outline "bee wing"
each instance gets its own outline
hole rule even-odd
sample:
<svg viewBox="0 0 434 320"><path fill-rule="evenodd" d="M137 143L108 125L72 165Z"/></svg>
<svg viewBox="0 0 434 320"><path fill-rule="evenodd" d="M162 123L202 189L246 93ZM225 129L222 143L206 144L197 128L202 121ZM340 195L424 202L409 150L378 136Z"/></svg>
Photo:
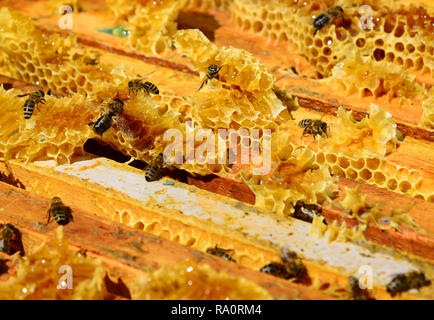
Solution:
<svg viewBox="0 0 434 320"><path fill-rule="evenodd" d="M142 80L148 78L149 78L150 75L156 72L156 70L153 71L142 77L140 74L137 74L137 77L140 77L138 78Z"/></svg>
<svg viewBox="0 0 434 320"><path fill-rule="evenodd" d="M72 209L69 207L67 207L66 210L69 217L72 222L73 220Z"/></svg>
<svg viewBox="0 0 434 320"><path fill-rule="evenodd" d="M116 117L116 124L121 132L127 137L130 139L134 139L135 138L135 134L134 133L129 126L127 121L123 115L120 115Z"/></svg>

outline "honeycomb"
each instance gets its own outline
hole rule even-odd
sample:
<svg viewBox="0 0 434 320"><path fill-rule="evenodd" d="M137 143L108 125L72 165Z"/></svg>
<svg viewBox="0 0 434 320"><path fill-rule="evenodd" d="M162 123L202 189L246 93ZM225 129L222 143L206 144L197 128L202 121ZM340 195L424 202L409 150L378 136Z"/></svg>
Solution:
<svg viewBox="0 0 434 320"><path fill-rule="evenodd" d="M230 8L233 20L244 30L262 35L275 42L289 42L299 53L307 58L316 71L317 77L321 78L330 76L335 65L339 62L351 57L355 54L369 57L369 61L386 61L410 70L432 76L434 72L432 61L433 57L433 18L427 10L421 6L412 4L393 9L396 5L391 1L374 2L369 0L361 1L346 0L339 4L344 10L343 18L335 21L336 22L323 28L314 36L313 18L317 16L336 4L331 0L314 1L250 0L235 0ZM360 29L359 22L363 14L359 12L360 5L369 5L373 9L372 30Z"/></svg>
<svg viewBox="0 0 434 320"><path fill-rule="evenodd" d="M186 8L197 7L201 9L215 8L224 9L229 9L232 2L232 0L188 0L186 6Z"/></svg>
<svg viewBox="0 0 434 320"><path fill-rule="evenodd" d="M277 125L290 118L289 112L297 108L297 101L286 99L291 105L285 107L275 92L274 77L266 70L265 66L243 50L231 48L225 48L219 49L214 45L198 30L181 30L176 33L174 42L178 52L185 55L191 59L194 66L204 72L211 63L222 67L219 82L213 79L205 89L201 92L193 94L192 99L206 111L202 117L206 125L217 128L223 125L227 128L235 120L237 126L252 128L269 128L274 130L271 136L272 145L271 152L273 172L270 176L254 175L250 172L243 171L240 176L256 195L256 205L270 210L279 214L285 214L293 212L293 205L299 200L316 203L330 200L333 193L333 180L325 167L319 170L312 171L313 154L306 150L302 152L295 151L290 144L290 137L278 129ZM248 118L250 123L236 120ZM234 94L238 97L234 100L230 99ZM265 124L263 120L268 120L270 125ZM216 98L222 92L222 99ZM230 85L228 93L225 85ZM254 117L249 117L252 111ZM276 143L277 139L281 144ZM240 110L235 113L235 109ZM282 151L279 146L283 146Z"/></svg>
<svg viewBox="0 0 434 320"><path fill-rule="evenodd" d="M345 197L340 203L344 209L349 210L353 215L357 215L362 212L366 210L368 206L366 202L366 195L362 195L359 191L360 187L359 186L361 185L358 185L354 188L348 188L348 187L345 189L346 193Z"/></svg>
<svg viewBox="0 0 434 320"><path fill-rule="evenodd" d="M88 104L85 97L78 95L62 98L46 96L47 104L39 106L39 112L36 108L31 119L25 121L22 110L26 97L18 98L12 92L0 88L0 98L3 108L0 130L1 141L0 146L0 155L3 160L18 159L25 161L31 161L39 159L53 159L60 163L68 163L76 156L84 155L83 146L87 139L93 136L93 131L86 125L85 117L92 117L90 106L86 108Z"/></svg>
<svg viewBox="0 0 434 320"><path fill-rule="evenodd" d="M73 157L83 155L83 143L90 138L98 138L87 124L97 118L103 107L102 100L118 95L125 98L124 114L118 117L113 129L106 131L102 140L125 154L137 159L149 162L157 154L163 151L169 142L163 140L164 133L169 129L180 129L186 142L186 121L193 121L197 127L216 130L222 128L232 129L236 132L240 127L261 129L266 128L277 132L279 123L290 118L288 110L277 97L273 90L274 79L259 62L253 60L251 55L242 51L229 48L216 51L216 60L226 64L227 70L236 70L240 76L229 77L222 68L222 79L229 82L213 81L205 88L189 97L160 94L152 97L141 93L131 98L127 93L127 81L120 85L95 87L91 96L87 98L76 96L59 99L53 96L47 98L47 104L40 107L29 121L22 120L21 112L25 99L18 99L10 92L0 91L2 101L6 104L7 115L0 120L2 127L0 136L2 143L0 156L5 159L19 158L27 161L53 159L60 163L70 162ZM275 201L281 202L280 193L286 193L286 201L292 198L290 188L295 187L297 196L294 200L321 201L328 199L333 185L332 180L326 169L311 172L309 166L297 167L297 178L284 186L278 183L274 183L272 193L276 195ZM228 173L228 166L210 163L206 164L184 162L179 168L201 175L212 173L223 175ZM294 166L295 157L287 164L282 164L282 168ZM260 199L262 186L255 186L255 191ZM179 48L183 33L177 35L177 43ZM261 182L254 179L247 184L253 186ZM247 171L242 178L249 180L251 175ZM280 207L292 209L288 203ZM196 37L201 38L199 31L194 31ZM252 66L245 65L245 61L252 61ZM261 146L264 136L258 138ZM283 177L284 169L279 173L279 177ZM274 198L267 195L267 202ZM33 130L37 130L37 135L32 134ZM248 76L247 72L252 72L253 76ZM311 180L316 182L311 188ZM59 111L63 116L58 119ZM295 181L302 182L301 187ZM275 157L278 164L280 159ZM196 147L200 144L196 141Z"/></svg>
<svg viewBox="0 0 434 320"><path fill-rule="evenodd" d="M111 85L116 82L117 77L111 74L112 67L107 65L86 65L80 60L73 60L73 48L76 44L76 38L72 36L62 38L58 34L46 35L36 28L31 19L11 11L6 7L1 7L0 12L0 62L0 72L5 75L44 87L62 94L78 93L84 95L103 85Z"/></svg>
<svg viewBox="0 0 434 320"><path fill-rule="evenodd" d="M131 32L127 38L127 42L130 46L143 52L150 52L157 55L163 53L172 48L172 38L177 30L177 20L179 12L186 4L187 0L160 0L156 1L146 0L135 1L117 0L107 0L110 15L114 16L118 23L122 23Z"/></svg>
<svg viewBox="0 0 434 320"><path fill-rule="evenodd" d="M273 88L275 80L273 75L268 72L265 66L250 53L244 50L231 47L219 49L217 46L210 42L200 30L194 29L181 30L176 33L174 37L174 44L178 53L185 55L189 58L194 66L205 76L208 66L214 64L222 67L219 73L221 80L228 84L237 86L243 91L253 92L258 91L268 94ZM274 112L277 116L278 111Z"/></svg>
<svg viewBox="0 0 434 320"><path fill-rule="evenodd" d="M283 103L276 92L273 77L262 64L245 51L232 48L219 49L209 42L198 32L189 30L177 33L175 39L179 52L188 52L187 56L200 62L195 66L205 74L206 68L212 62L223 66L220 81L212 80L207 87L189 97L166 95L151 97L141 93L127 101L125 114L117 118L114 126L101 139L134 158L148 161L167 145L161 138L166 129L180 129L185 137L185 122L192 119L201 128L271 128L272 140L281 142L272 146L273 171L270 175L253 176L249 170L243 170L239 177L249 185L255 193L258 206L280 214L290 214L294 203L300 200L310 203L330 202L334 194L336 181L327 169L329 162L333 173L384 185L391 190L419 193L420 173L394 164L378 155L384 155L396 149L396 126L384 111L375 106L370 107L370 117L356 123L344 109L340 110L337 127L332 128L346 135L333 135L325 144L327 150L316 152L307 148L295 146L287 134L279 130L279 125L288 118L288 110L296 107L296 100L289 106ZM0 155L5 159L19 158L28 161L54 159L59 163L70 162L73 158L84 154L82 146L86 140L96 136L86 124L97 117L100 111L99 101L106 97L114 96L114 86L104 86L114 78L110 72L102 70L103 78L88 77L96 69L83 67L82 59L74 59L68 49L74 46L74 40L51 37L47 40L66 41L72 43L63 54L65 61L58 69L60 74L66 70L78 70L86 76L91 87L86 92L72 80L65 81L63 93L73 92L86 93L93 92L92 100L76 95L64 98L47 97L47 104L40 107L29 122L19 118L25 98L17 99L15 94L0 88L0 100L7 116L0 120ZM173 298L186 297L197 299L196 283L210 280L209 298L214 297L216 284L208 277L210 270L203 271L208 266L185 265L174 271L166 268L165 273L174 272L172 279L159 270L152 277L151 281L143 280L136 288L136 297L140 299L161 298L161 292L166 299L167 287L186 289L178 285L184 270L190 267L199 272L194 277L191 291L173 292ZM350 229L333 224L318 230L331 241L360 237L363 229ZM198 174L215 173L223 176L229 171L227 167L195 164L184 164L179 167ZM356 216L361 222L378 221L385 217L382 213L374 210L362 213L361 206ZM387 217L397 218L391 220L395 227L403 223L412 224L404 212L392 212ZM9 63L12 50L0 57L0 67L13 73L15 61ZM349 146L364 153L351 152L352 156L344 153ZM244 300L246 292L230 292ZM44 81L46 73L41 73L35 82ZM38 70L49 70L45 61ZM266 292L259 292L257 297L268 298ZM203 50L198 53L192 43L196 43ZM387 86L391 92L401 92L393 86ZM42 49L31 51L37 58ZM2 46L11 46L9 39L5 36L6 42ZM34 38L26 33L25 39ZM120 96L127 96L121 89ZM62 123L59 118L69 120ZM160 47L168 46L169 41ZM63 117L56 117L60 112Z"/></svg>
<svg viewBox="0 0 434 320"><path fill-rule="evenodd" d="M332 174L358 181L370 184L396 192L409 195L429 201L432 199L433 191L423 188L423 177L421 171L414 169L409 169L403 166L398 165L383 157L378 156L374 154L362 156L351 156L345 153L337 153L329 152L326 150L322 149L315 153L315 163L323 165L325 164L329 167Z"/></svg>
<svg viewBox="0 0 434 320"><path fill-rule="evenodd" d="M256 206L278 214L285 215L292 214L297 201L301 201L307 203L316 203L331 202L335 195L337 178L331 177L329 170L324 166L315 166L314 161L315 157L313 152L310 148L296 147L291 144L290 137L286 132L277 132L272 134L271 140L275 142L272 145L272 171L270 175L251 175L251 173L242 171L241 175L244 181L256 195Z"/></svg>
<svg viewBox="0 0 434 320"><path fill-rule="evenodd" d="M328 138L321 139L318 147L312 146L315 158L314 165L327 166L333 175L339 176L370 184L396 192L409 195L428 200L432 199L433 190L426 188L423 184L423 177L421 171L404 167L390 161L385 156L395 150L400 142L398 138L400 134L391 115L372 103L369 107L369 115L360 121L355 121L352 115L352 111L346 111L342 106L337 111L337 122L330 125L330 133Z"/></svg>
<svg viewBox="0 0 434 320"><path fill-rule="evenodd" d="M173 266L162 268L149 274L149 276L138 279L131 286L132 299L145 300L163 299L172 300L224 300L228 299L233 300L270 300L271 297L267 291L256 284L244 278L228 275L224 272L218 273L212 269L209 265L204 264L198 265L191 261L185 261Z"/></svg>
<svg viewBox="0 0 434 320"><path fill-rule="evenodd" d="M344 107L339 107L337 114L337 122L330 126L330 137L322 140L325 142L320 146L330 152L338 153L342 152L351 155L360 156L368 154L376 154L381 156L385 156L395 150L398 142L396 124L392 117L392 115L374 104L370 104L368 111L369 115L358 122L353 118L352 111L346 111Z"/></svg>
<svg viewBox="0 0 434 320"><path fill-rule="evenodd" d="M415 75L409 73L403 67L384 60L380 61L371 60L369 57L352 57L336 64L332 70L332 77L324 80L329 84L336 87L347 95L357 94L361 97L372 96L376 98L386 95L390 103L393 98L399 97L401 103L425 94L423 87L415 81Z"/></svg>
<svg viewBox="0 0 434 320"><path fill-rule="evenodd" d="M97 81L89 80L92 90L88 100L78 97L65 98L47 97L47 105L41 105L29 122L20 118L25 99L15 99L10 92L1 91L1 98L6 105L7 117L2 117L0 156L5 159L19 158L26 161L54 159L60 164L70 162L74 157L83 155L83 143L90 138L98 138L86 124L95 120L102 111L104 99L118 95L126 99L125 113L117 118L114 127L105 133L102 140L128 156L149 162L170 143L162 139L167 129L178 129L186 139L186 123L191 120L197 127L217 130L221 128L232 129L236 132L241 128L271 129L273 139L282 139L285 150L271 149L272 175L253 177L252 172L255 167L241 173L232 172L230 166L210 163L206 164L185 162L177 166L192 173L204 175L212 173L222 176L231 175L235 178L246 182L256 194L259 206L284 214L291 214L297 200L313 203L329 202L334 192L334 181L327 170L328 165L332 173L379 183L383 179L389 189L428 197L418 189L421 176L405 168L396 168L399 180L381 172L371 172L357 161L375 163L365 156L356 160L355 167L352 166L355 155L343 156L337 153L345 144L362 145L379 154L387 153L395 147L395 125L381 111L374 108L372 117L357 124L352 122L351 116L343 113L342 127L350 133L354 130L373 135L351 140L332 139L334 151L327 153L326 149L315 152L297 149L279 128L281 124L287 122L291 117L289 112L297 107L296 100L284 105L276 94L275 79L258 60L245 51L232 48L217 48L199 30L182 30L175 34L174 42L179 53L186 54L204 75L208 65L212 63L222 65L220 81L214 79L202 90L187 97L166 94L147 96L143 92L131 98L127 93L127 78L103 70ZM8 22L13 25L5 39L5 45L14 43L16 38L26 39L27 44L43 42L45 36L34 28L32 22L3 8L0 13L11 18ZM89 70L86 75L93 75L100 66L82 66L83 59L69 51L74 43L70 38L62 39L57 36L57 40L71 44L64 49L56 47L47 53L44 46L35 44L30 48L37 48L35 61L40 61L38 54L48 56L65 57L66 63L53 66L61 75L64 69L80 66ZM64 91L82 89L69 81L64 87ZM16 60L7 60L5 66L11 69L20 63ZM23 22L29 27L22 31L23 37L16 36ZM377 123L385 128L378 131L372 129ZM57 119L57 109L63 114L63 120ZM337 165L327 160L342 158ZM264 140L263 136L258 139L260 146ZM32 129L37 129L37 135L32 134ZM288 177L288 173L295 173L294 177ZM380 160L390 166L396 165ZM41 79L46 81L43 73ZM366 130L359 129L366 126Z"/></svg>
<svg viewBox="0 0 434 320"><path fill-rule="evenodd" d="M361 195L359 191L360 185L359 185L354 188L346 188L346 194L344 199L340 203L343 208L350 211L351 217L356 219L361 223L366 226L371 222L377 225L381 230L390 229L394 229L401 232L400 225L404 225L407 227L420 232L420 226L416 224L409 213L411 207L405 210L392 210L388 213L379 208L378 204L368 204L366 201L366 195ZM387 225L378 223L381 222L387 222Z"/></svg>
<svg viewBox="0 0 434 320"><path fill-rule="evenodd" d="M366 230L367 224L360 224L355 226L351 228L347 227L346 223L339 224L336 219L330 224L326 225L324 222L324 217L320 216L314 216L312 223L310 227L309 233L315 235L319 238L326 238L329 243L335 241L345 242L350 241L354 241L365 240L364 231Z"/></svg>
<svg viewBox="0 0 434 320"><path fill-rule="evenodd" d="M422 105L423 111L422 119L421 120L421 124L425 127L429 129L434 129L434 91L432 88L430 91L429 97L423 101Z"/></svg>
<svg viewBox="0 0 434 320"><path fill-rule="evenodd" d="M5 106L5 116L1 118L0 141L0 156L5 159L22 159L26 161L53 159L59 164L68 163L76 157L83 155L83 144L90 138L98 138L87 124L96 118L99 113L100 106L94 103L89 99L79 96L61 98L47 97L47 103L40 108L29 120L25 121L21 113L24 98L19 100L12 92L0 88L0 99ZM144 161L150 161L155 155L164 150L168 143L162 139L164 132L169 129L179 128L185 138L185 119L196 119L196 123L205 127L211 127L225 124L223 117L220 123L215 124L207 117L207 113L201 113L199 107L197 113L191 112L195 104L193 99L160 95L151 98L141 93L126 102L124 114L117 119L114 127L105 133L102 140L125 154ZM325 189L328 193L333 184L327 169L309 172L309 166L304 166L297 167L298 175L291 185L298 190L298 197L295 201L308 198L312 201L321 201L329 197L319 196ZM218 174L225 174L221 164L203 164L186 162L178 166L193 173L205 175L211 172ZM254 187L260 200L262 186ZM286 185L284 191L290 199L291 189L287 189L290 185ZM103 96L114 96L115 92L105 92ZM273 192L283 189L276 184L273 188ZM254 185L260 182L253 179L249 185ZM310 181L315 181L315 187L310 186ZM294 158L287 166L293 166ZM62 117L58 118L58 112L62 112ZM307 192L308 196L302 196L302 192ZM239 122L243 125L249 125L244 121ZM302 180L302 188L297 187ZM286 160L285 156L283 151L281 157ZM246 173L244 179L250 179ZM202 121L201 116L209 122ZM239 117L243 114L238 110ZM278 174L283 175L285 170ZM277 161L281 160L276 156Z"/></svg>
<svg viewBox="0 0 434 320"><path fill-rule="evenodd" d="M63 235L63 227L57 228L57 238L45 243L38 247L33 248L23 257L17 256L15 261L18 265L15 275L0 283L0 296L2 300L41 300L98 299L102 299L107 296L107 292L104 282L105 272L101 261L90 257L85 257L70 249L68 242ZM60 272L63 266L69 266L72 271L72 289L67 289L68 279L63 279L61 275L66 275L65 271ZM58 286L67 288L64 289L58 289ZM63 280L67 283L62 284Z"/></svg>

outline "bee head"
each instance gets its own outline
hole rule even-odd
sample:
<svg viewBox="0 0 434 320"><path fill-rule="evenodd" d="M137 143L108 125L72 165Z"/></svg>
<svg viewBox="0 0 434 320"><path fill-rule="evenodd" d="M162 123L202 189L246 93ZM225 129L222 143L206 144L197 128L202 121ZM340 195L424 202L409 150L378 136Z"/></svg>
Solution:
<svg viewBox="0 0 434 320"><path fill-rule="evenodd" d="M120 99L117 98L112 100L114 101L110 103L109 106L113 115L118 115L123 113L123 110L124 102Z"/></svg>
<svg viewBox="0 0 434 320"><path fill-rule="evenodd" d="M284 261L288 262L297 258L297 254L294 252L285 247L284 246L281 250L280 254L282 261Z"/></svg>
<svg viewBox="0 0 434 320"><path fill-rule="evenodd" d="M342 14L344 12L343 8L339 6L336 6L336 10L340 11Z"/></svg>
<svg viewBox="0 0 434 320"><path fill-rule="evenodd" d="M160 153L157 157L158 161L164 162L166 159L166 158L163 153Z"/></svg>
<svg viewBox="0 0 434 320"><path fill-rule="evenodd" d="M38 90L39 95L43 97L45 96L45 94L42 90Z"/></svg>
<svg viewBox="0 0 434 320"><path fill-rule="evenodd" d="M51 200L51 204L54 205L58 205L62 203L62 199L61 201L60 197L56 196L55 198L54 196Z"/></svg>
<svg viewBox="0 0 434 320"><path fill-rule="evenodd" d="M128 84L128 86L131 90L133 86L133 81L129 81Z"/></svg>
<svg viewBox="0 0 434 320"><path fill-rule="evenodd" d="M5 228L12 230L15 230L15 228L12 224L8 223L5 225Z"/></svg>
<svg viewBox="0 0 434 320"><path fill-rule="evenodd" d="M213 73L217 71L218 69L217 65L213 64L211 64L208 68L209 72L212 72Z"/></svg>
<svg viewBox="0 0 434 320"><path fill-rule="evenodd" d="M320 126L323 131L326 131L327 129L327 123L325 122L321 122Z"/></svg>
<svg viewBox="0 0 434 320"><path fill-rule="evenodd" d="M124 104L124 103L121 99L117 98L112 100L118 103L123 106Z"/></svg>

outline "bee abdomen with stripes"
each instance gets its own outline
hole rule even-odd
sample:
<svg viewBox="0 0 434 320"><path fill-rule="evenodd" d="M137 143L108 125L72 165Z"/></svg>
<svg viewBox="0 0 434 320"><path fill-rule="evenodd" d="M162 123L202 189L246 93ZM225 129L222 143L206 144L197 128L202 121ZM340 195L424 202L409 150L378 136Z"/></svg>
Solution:
<svg viewBox="0 0 434 320"><path fill-rule="evenodd" d="M60 225L65 225L69 223L71 221L73 221L73 218L70 207L64 205L62 201L59 197L54 197L51 201L50 207L48 211L48 218L47 225L50 221L51 217L53 217L54 221Z"/></svg>
<svg viewBox="0 0 434 320"><path fill-rule="evenodd" d="M160 175L160 172L164 163L164 159L163 154L159 154L156 158L147 168L145 173L145 177L146 181L151 182L159 179Z"/></svg>
<svg viewBox="0 0 434 320"><path fill-rule="evenodd" d="M156 85L148 81L144 83L143 86L144 89L148 94L151 93L158 95L159 94L159 90Z"/></svg>

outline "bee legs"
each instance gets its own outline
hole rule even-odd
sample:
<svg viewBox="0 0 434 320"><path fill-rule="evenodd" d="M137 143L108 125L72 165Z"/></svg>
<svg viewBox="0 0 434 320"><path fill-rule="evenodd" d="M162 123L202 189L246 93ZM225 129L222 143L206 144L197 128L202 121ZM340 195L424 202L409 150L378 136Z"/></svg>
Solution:
<svg viewBox="0 0 434 320"><path fill-rule="evenodd" d="M48 217L46 225L48 225L50 223L51 217L51 210L48 210L47 213L47 217Z"/></svg>
<svg viewBox="0 0 434 320"><path fill-rule="evenodd" d="M71 222L72 220L73 222L73 216L71 210L72 209L68 207L68 211L67 209L68 213L68 216Z"/></svg>
<svg viewBox="0 0 434 320"><path fill-rule="evenodd" d="M200 91L204 85L208 83L208 78L206 78L202 83L199 89L197 90Z"/></svg>
<svg viewBox="0 0 434 320"><path fill-rule="evenodd" d="M40 110L38 105L39 105L40 102L41 104L45 104L46 102L47 101L43 98L35 105L39 113Z"/></svg>

